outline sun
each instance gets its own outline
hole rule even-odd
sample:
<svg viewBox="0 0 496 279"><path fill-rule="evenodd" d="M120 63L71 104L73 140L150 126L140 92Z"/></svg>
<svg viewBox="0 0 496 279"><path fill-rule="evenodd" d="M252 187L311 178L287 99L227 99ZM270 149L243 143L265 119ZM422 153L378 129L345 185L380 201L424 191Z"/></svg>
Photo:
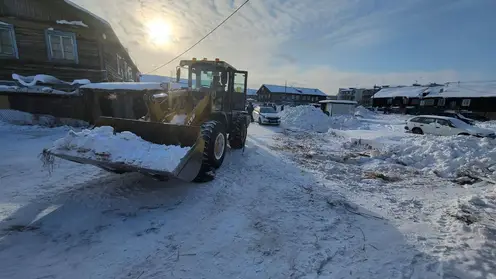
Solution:
<svg viewBox="0 0 496 279"><path fill-rule="evenodd" d="M171 28L170 24L162 20L157 19L149 22L146 25L149 39L153 44L161 46L166 44L170 42L171 40Z"/></svg>

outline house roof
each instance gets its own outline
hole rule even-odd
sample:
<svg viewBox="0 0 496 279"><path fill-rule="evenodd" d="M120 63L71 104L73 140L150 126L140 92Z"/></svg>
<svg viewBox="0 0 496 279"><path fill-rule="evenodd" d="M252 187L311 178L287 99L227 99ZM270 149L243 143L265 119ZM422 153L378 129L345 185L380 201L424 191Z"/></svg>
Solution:
<svg viewBox="0 0 496 279"><path fill-rule="evenodd" d="M404 97L408 97L410 98L415 97L419 97L430 87L416 86L409 86L405 87L394 87L382 88L381 90L374 94L372 98L385 98Z"/></svg>
<svg viewBox="0 0 496 279"><path fill-rule="evenodd" d="M458 98L466 98L489 97L496 97L496 82L463 82L459 83L449 83L442 87L442 92L438 91L429 93L428 97Z"/></svg>
<svg viewBox="0 0 496 279"><path fill-rule="evenodd" d="M255 96L257 91L256 89L249 89L248 87L247 92L247 96Z"/></svg>
<svg viewBox="0 0 496 279"><path fill-rule="evenodd" d="M295 94L308 95L312 95L327 96L327 94L326 94L320 90L315 88L291 87L293 86L284 86L276 85L265 84L261 85L264 86L272 93L282 93Z"/></svg>
<svg viewBox="0 0 496 279"><path fill-rule="evenodd" d="M357 103L356 101L342 100L322 100L318 102L321 103L328 103L339 104L356 105Z"/></svg>
<svg viewBox="0 0 496 279"><path fill-rule="evenodd" d="M81 15L85 16L87 20L93 19L95 23L99 23L100 26L95 26L90 22L88 27L96 29L100 31L107 36L111 36L111 37L115 38L116 43L122 48L124 56L126 56L128 62L131 62L134 67L139 70L137 66L131 57L126 47L122 43L109 22L100 17L88 10L76 4L71 0L58 0L59 2L67 4L71 7Z"/></svg>

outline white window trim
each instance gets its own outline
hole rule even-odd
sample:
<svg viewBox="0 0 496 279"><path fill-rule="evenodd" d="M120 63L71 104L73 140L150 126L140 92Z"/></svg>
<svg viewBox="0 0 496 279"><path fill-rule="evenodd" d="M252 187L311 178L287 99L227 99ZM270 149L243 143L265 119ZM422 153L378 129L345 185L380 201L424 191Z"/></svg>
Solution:
<svg viewBox="0 0 496 279"><path fill-rule="evenodd" d="M118 54L116 54L117 68L117 73L120 77L121 75L121 63L122 57Z"/></svg>
<svg viewBox="0 0 496 279"><path fill-rule="evenodd" d="M47 49L48 53L48 57L50 61L60 61L73 62L77 64L79 63L78 56L77 46L77 42L75 33L51 30L46 29L45 32ZM71 39L72 43L74 59L71 59L73 60L61 58L63 59L55 58L53 56L52 43L51 39L52 41L51 35L56 36L60 39L61 51L62 49L62 55L65 56L65 54L62 40L61 39L63 37L67 37Z"/></svg>
<svg viewBox="0 0 496 279"><path fill-rule="evenodd" d="M14 26L10 24L6 23L0 21L0 28L6 30L10 33L11 41L12 39L12 44L14 51L13 55L2 54L0 51L0 59L3 58L14 58L19 59L18 51L16 42L16 38L15 33Z"/></svg>
<svg viewBox="0 0 496 279"><path fill-rule="evenodd" d="M463 99L462 102L461 106L467 107L470 106L471 102L471 99Z"/></svg>

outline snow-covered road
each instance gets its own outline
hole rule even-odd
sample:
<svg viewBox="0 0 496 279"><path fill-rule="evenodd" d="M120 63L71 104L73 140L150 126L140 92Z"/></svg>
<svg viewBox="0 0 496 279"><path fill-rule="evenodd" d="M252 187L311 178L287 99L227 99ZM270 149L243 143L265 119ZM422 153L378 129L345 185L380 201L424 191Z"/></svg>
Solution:
<svg viewBox="0 0 496 279"><path fill-rule="evenodd" d="M363 165L340 163L312 155L312 164L304 160L308 150L328 141L318 137L284 131L280 128L254 125L249 126L248 142L245 151L230 151L215 180L204 184L192 184L175 181L161 182L136 174L111 174L92 167L61 161L55 167L50 177L37 156L42 149L67 132L66 128L47 128L0 125L0 186L0 278L311 278L495 278L494 265L490 260L493 252L489 249L480 250L477 241L460 256L464 239L452 239L449 230L467 229L441 214L448 201L465 188L448 191L449 185L439 178L407 175L407 179L388 184L375 179L362 179ZM438 202L438 197L445 198L445 203ZM287 149L288 140L293 149ZM485 242L493 246L494 240Z"/></svg>

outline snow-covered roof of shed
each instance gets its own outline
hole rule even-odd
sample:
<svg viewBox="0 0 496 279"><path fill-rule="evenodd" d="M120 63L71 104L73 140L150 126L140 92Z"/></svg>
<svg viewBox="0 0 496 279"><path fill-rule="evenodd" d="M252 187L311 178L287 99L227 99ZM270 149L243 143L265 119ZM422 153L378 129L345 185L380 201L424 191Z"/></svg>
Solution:
<svg viewBox="0 0 496 279"><path fill-rule="evenodd" d="M265 86L272 93L286 93L293 94L310 95L314 95L327 96L327 94L326 94L320 90L315 88L291 87L293 86L284 86L276 85L264 84L261 86Z"/></svg>
<svg viewBox="0 0 496 279"><path fill-rule="evenodd" d="M373 98L384 98L405 97L410 97L408 98L416 97L420 97L428 87L416 86L410 86L406 87L391 87L383 88L375 94L374 93Z"/></svg>
<svg viewBox="0 0 496 279"><path fill-rule="evenodd" d="M442 88L442 92L435 94L430 93L428 96L431 97L458 98L466 98L489 97L496 97L496 82L471 82L473 83L465 82L459 83L449 83Z"/></svg>
<svg viewBox="0 0 496 279"><path fill-rule="evenodd" d="M64 0L64 2L74 7L75 8L80 10L88 14L105 24L109 26L111 26L109 22L108 22L102 18L93 13L86 9L80 6L69 0Z"/></svg>

